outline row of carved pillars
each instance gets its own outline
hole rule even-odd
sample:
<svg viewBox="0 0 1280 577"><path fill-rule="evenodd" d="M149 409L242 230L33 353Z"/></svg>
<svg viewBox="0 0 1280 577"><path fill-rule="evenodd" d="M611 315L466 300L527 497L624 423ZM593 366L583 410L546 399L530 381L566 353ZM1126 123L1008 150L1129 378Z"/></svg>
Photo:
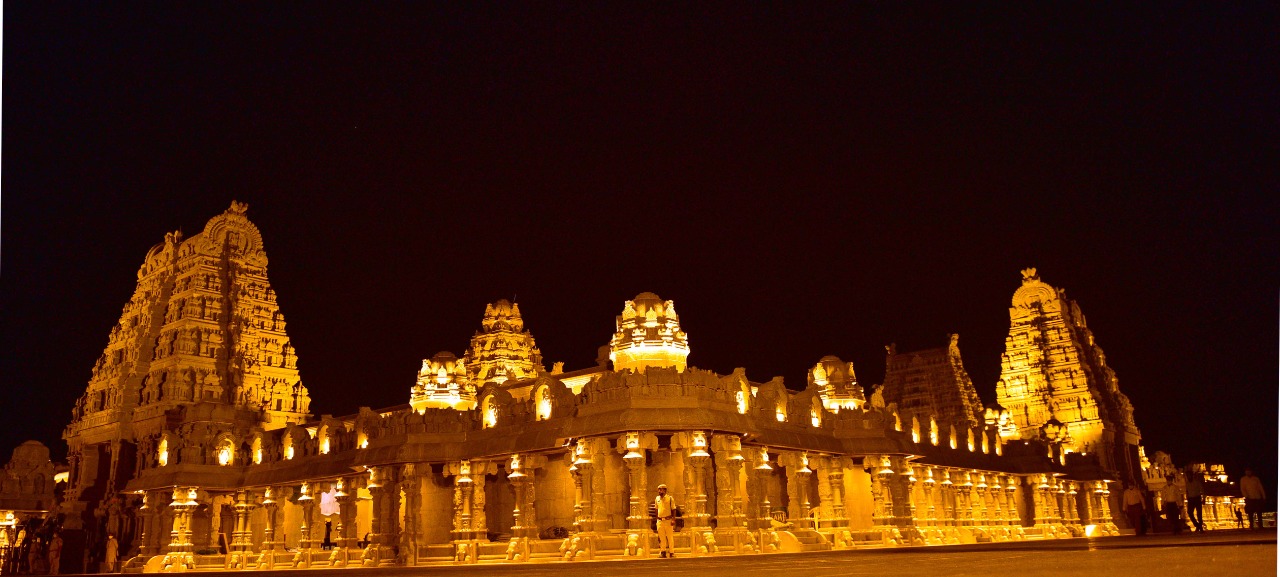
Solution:
<svg viewBox="0 0 1280 577"><path fill-rule="evenodd" d="M264 509L266 524L257 568L272 568L284 563L297 567L310 567L317 561L315 555L322 541L314 534L317 500L320 492L334 489L339 507L334 551L322 560L324 566L344 566L355 560L367 566L397 562L394 553L403 534L409 547L401 554L414 555L416 516L406 515L404 530L400 528L398 516L401 488L409 501L407 510L414 511L418 506L419 470L412 465L372 468L367 475L358 475L314 483L303 483L297 488L290 486L268 487L255 490L241 489L229 494L208 495L196 487L175 487L171 496L165 491L152 491L143 495L141 506L135 510L139 529L137 544L142 557L162 554L193 553L192 520L195 510L203 504L209 506L213 519L220 515L222 506L227 503L235 513L229 546L230 558L244 558L254 550L250 515L259 505ZM282 538L284 528L280 526L282 499L289 499L301 507L299 554L277 558L285 548ZM361 550L357 548L356 508L358 489L368 488L372 497L370 542ZM237 566L229 560L230 568L246 568L247 563ZM216 532L211 531L211 546L216 544ZM161 533L165 527L171 528L167 539Z"/></svg>

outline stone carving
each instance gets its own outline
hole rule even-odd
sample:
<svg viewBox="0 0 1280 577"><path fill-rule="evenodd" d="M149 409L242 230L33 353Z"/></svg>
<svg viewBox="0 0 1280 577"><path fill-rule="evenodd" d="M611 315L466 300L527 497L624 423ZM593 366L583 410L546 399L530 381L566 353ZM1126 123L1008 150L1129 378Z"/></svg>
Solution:
<svg viewBox="0 0 1280 577"><path fill-rule="evenodd" d="M1126 456L1141 440L1129 399L1120 391L1114 371L1106 365L1105 354L1097 344L1077 303L1067 298L1065 291L1042 282L1033 267L1022 271L1022 286L1015 291L1010 310L1011 323L1002 360L1002 372L997 388L997 402L1008 411L1019 437L1027 439L1049 434L1066 441L1064 447L1074 452L1091 451L1104 469L1129 468L1121 472L1125 481L1134 482L1141 476L1136 464ZM1055 419L1065 430L1041 428ZM1005 430L1008 439L1013 437L1011 430Z"/></svg>
<svg viewBox="0 0 1280 577"><path fill-rule="evenodd" d="M624 303L624 311L616 320L616 332L610 342L610 357L615 371L630 370L642 374L648 367L672 367L682 373L685 369L689 348L687 334L681 330L679 318L675 311L673 301L663 301L654 293L645 292Z"/></svg>
<svg viewBox="0 0 1280 577"><path fill-rule="evenodd" d="M533 378L544 372L541 355L530 332L525 330L518 304L501 299L487 305L482 323L482 329L473 336L463 360L469 380L478 384L490 382L503 383L509 380L517 381Z"/></svg>
<svg viewBox="0 0 1280 577"><path fill-rule="evenodd" d="M476 387L468 376L465 363L448 351L438 353L430 359L424 359L416 381L411 391L410 405L421 414L428 408L448 408L462 410L469 410L477 406Z"/></svg>
<svg viewBox="0 0 1280 577"><path fill-rule="evenodd" d="M949 346L906 353L899 353L894 345L887 347L886 373L883 392L886 403L896 403L904 415L922 416L935 415L941 419L973 426L981 422L984 409L971 380L964 368L958 345L958 335L951 334Z"/></svg>

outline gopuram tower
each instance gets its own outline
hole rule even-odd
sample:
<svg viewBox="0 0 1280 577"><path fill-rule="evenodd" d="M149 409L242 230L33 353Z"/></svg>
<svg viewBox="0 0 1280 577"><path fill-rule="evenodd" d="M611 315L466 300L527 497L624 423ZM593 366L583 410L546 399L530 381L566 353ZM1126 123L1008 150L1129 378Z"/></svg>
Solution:
<svg viewBox="0 0 1280 577"><path fill-rule="evenodd" d="M964 423L971 428L983 421L984 407L963 364L958 346L958 335L951 334L949 346L899 354L894 344L887 347L886 372L883 393L886 402L897 403L899 410L906 414L917 416L925 423L931 416L950 423Z"/></svg>
<svg viewBox="0 0 1280 577"><path fill-rule="evenodd" d="M997 403L1008 411L1017 432L1010 429L1006 436L1025 439L1042 437L1061 441L1067 450L1096 458L1097 464L1105 470L1119 473L1123 481L1141 480L1139 453L1141 436L1133 418L1133 408L1128 398L1118 389L1118 380L1093 336L1077 303L1066 298L1065 292L1041 281L1034 268L1022 270L1022 285L1014 294L1010 310L1011 326L1002 360L1001 378L997 385Z"/></svg>
<svg viewBox="0 0 1280 577"><path fill-rule="evenodd" d="M687 335L681 328L679 318L674 309L674 301L668 300L664 301L654 293L644 292L625 302L622 314L616 317L616 331L611 340L609 357L615 371L628 370L643 373L648 366L673 367L681 372L685 370L690 349Z"/></svg>
<svg viewBox="0 0 1280 577"><path fill-rule="evenodd" d="M481 330L473 336L464 360L470 379L479 384L490 382L503 383L509 380L516 381L534 378L545 371L540 353L530 332L524 329L524 324L518 304L502 299L486 306Z"/></svg>
<svg viewBox="0 0 1280 577"><path fill-rule="evenodd" d="M72 421L64 431L71 473L66 499L68 528L75 530L93 507L113 500L153 453L175 463L207 458L184 448L197 445L214 427L194 421L222 420L225 427L273 429L309 419L309 396L298 375L296 354L285 329L285 321L267 277L267 261L260 232L245 216L248 205L234 201L228 210L208 221L203 231L184 240L180 232L166 233L164 241L149 250L137 274L137 285L93 370L86 390L72 410ZM97 522L116 523L111 512L98 509Z"/></svg>

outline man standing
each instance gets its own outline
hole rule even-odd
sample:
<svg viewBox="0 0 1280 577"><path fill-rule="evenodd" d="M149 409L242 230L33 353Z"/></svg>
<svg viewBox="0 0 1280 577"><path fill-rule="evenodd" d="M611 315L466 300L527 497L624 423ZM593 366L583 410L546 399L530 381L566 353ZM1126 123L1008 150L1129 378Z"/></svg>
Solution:
<svg viewBox="0 0 1280 577"><path fill-rule="evenodd" d="M658 494L655 500L655 505L657 517L657 531L662 558L674 557L673 537L674 527L674 498L667 494L667 487L664 483L657 487Z"/></svg>
<svg viewBox="0 0 1280 577"><path fill-rule="evenodd" d="M64 543L60 533L55 533L48 547L49 571L49 575L57 575L60 571L60 559Z"/></svg>
<svg viewBox="0 0 1280 577"><path fill-rule="evenodd" d="M1183 528L1183 522L1180 518L1180 507L1183 496L1181 491L1175 482L1177 477L1173 474L1169 474L1166 478L1167 480L1166 484L1160 491L1163 507L1163 512L1166 518L1170 522L1172 529L1174 535L1180 534Z"/></svg>
<svg viewBox="0 0 1280 577"><path fill-rule="evenodd" d="M1128 483L1123 494L1123 499L1124 511L1131 525L1137 535L1145 535L1147 529L1145 519L1145 501L1142 493L1135 484Z"/></svg>
<svg viewBox="0 0 1280 577"><path fill-rule="evenodd" d="M117 571L116 566L118 558L118 550L119 544L113 535L108 535L107 541L105 545L105 551L103 564L105 572L113 573Z"/></svg>
<svg viewBox="0 0 1280 577"><path fill-rule="evenodd" d="M1205 529L1203 520L1204 474L1201 472L1192 470L1190 466L1186 468L1186 482L1187 504L1188 515L1194 527L1194 531L1203 532Z"/></svg>
<svg viewBox="0 0 1280 577"><path fill-rule="evenodd" d="M1249 529L1262 528L1262 521L1261 516L1266 500L1266 494L1260 478L1256 476L1251 468L1246 468L1245 475L1241 478L1240 488L1245 501L1245 514L1249 517Z"/></svg>

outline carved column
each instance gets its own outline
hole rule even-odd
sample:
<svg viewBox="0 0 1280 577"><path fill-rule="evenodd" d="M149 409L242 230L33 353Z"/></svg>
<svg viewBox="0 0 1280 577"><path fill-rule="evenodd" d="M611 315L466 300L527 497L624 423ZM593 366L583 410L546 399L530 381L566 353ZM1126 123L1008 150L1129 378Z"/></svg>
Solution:
<svg viewBox="0 0 1280 577"><path fill-rule="evenodd" d="M573 528L576 533L585 533L594 530L591 521L591 492L592 462L589 455L589 444L587 439L578 439L569 458L569 471L574 482L574 519Z"/></svg>
<svg viewBox="0 0 1280 577"><path fill-rule="evenodd" d="M1019 511L1016 500L1017 484L1017 476L1010 475L1005 478L1006 483L1003 497L1004 497L1005 508L1007 517L1007 524L1014 526L1023 526L1022 514Z"/></svg>
<svg viewBox="0 0 1280 577"><path fill-rule="evenodd" d="M696 431L680 435L680 445L683 450L687 469L685 494L690 510L685 516L686 526L692 531L709 525L708 496L705 489L707 468L711 460L711 456L708 452L708 440L704 432Z"/></svg>
<svg viewBox="0 0 1280 577"><path fill-rule="evenodd" d="M956 502L957 524L961 526L973 526L973 508L972 495L973 483L969 472L963 471L956 471L958 483L954 485L956 492Z"/></svg>
<svg viewBox="0 0 1280 577"><path fill-rule="evenodd" d="M137 518L138 534L135 540L139 550L139 556L145 559L155 554L149 542L149 532L154 532L152 518L153 509L149 504L153 496L148 492L142 493L142 500L140 505L135 512Z"/></svg>
<svg viewBox="0 0 1280 577"><path fill-rule="evenodd" d="M410 463L402 466L401 481L401 486L404 497L404 516L399 543L399 558L406 564L416 564L418 559L419 537L420 533L419 520L421 505L421 485L422 471L425 467L429 472L429 466L422 464L417 465Z"/></svg>
<svg viewBox="0 0 1280 577"><path fill-rule="evenodd" d="M370 547L374 548L362 556L366 564L374 565L393 564L396 559L394 551L399 535L398 513L399 509L399 491L395 468L390 465L371 468L368 488L373 498L372 505Z"/></svg>
<svg viewBox="0 0 1280 577"><path fill-rule="evenodd" d="M926 526L933 526L937 525L936 509L935 502L935 491L937 487L937 482L934 478L933 468L926 466L916 467L916 474L922 485L922 491L924 495L924 504L921 513L923 513L922 524Z"/></svg>
<svg viewBox="0 0 1280 577"><path fill-rule="evenodd" d="M872 499L873 503L872 516L872 525L879 527L892 525L892 500L886 480L894 473L888 466L887 457L882 461L880 457L868 457L864 458L864 468L870 470Z"/></svg>
<svg viewBox="0 0 1280 577"><path fill-rule="evenodd" d="M771 529L771 505L768 498L768 485L773 473L773 468L770 464L768 450L763 446L752 452L753 457L747 461L752 468L752 473L755 478L753 495L748 495L755 507L751 510L754 514L755 519L753 524L755 529L764 530ZM760 550L764 551L764 543L760 542Z"/></svg>
<svg viewBox="0 0 1280 577"><path fill-rule="evenodd" d="M349 564L353 554L352 550L357 548L357 506L359 489L356 478L339 478L336 486L335 499L339 507L335 549L338 553L334 558L334 566L345 566Z"/></svg>
<svg viewBox="0 0 1280 577"><path fill-rule="evenodd" d="M830 487L830 510L832 516L830 526L835 527L849 527L849 522L845 510L845 490L844 481L845 469L850 466L849 459L845 457L831 457L826 460L827 466L827 482Z"/></svg>
<svg viewBox="0 0 1280 577"><path fill-rule="evenodd" d="M492 469L496 472L495 464L488 462L463 460L447 464L443 474L454 477L454 511L452 535L455 548L455 561L462 563L475 563L478 559L478 547L480 538L485 536L488 527L485 520L483 495L485 475Z"/></svg>
<svg viewBox="0 0 1280 577"><path fill-rule="evenodd" d="M741 438L736 435L714 435L711 440L717 472L716 485L717 497L716 501L718 530L740 531L745 529L745 517L743 513L743 497L740 489L744 459L742 455ZM735 543L739 543L740 536L734 536Z"/></svg>
<svg viewBox="0 0 1280 577"><path fill-rule="evenodd" d="M194 487L174 487L172 501L169 506L174 515L173 526L168 551L172 553L192 553L194 548L191 542L191 517L194 510L198 507L197 496L198 489Z"/></svg>
<svg viewBox="0 0 1280 577"><path fill-rule="evenodd" d="M297 500L302 509L302 516L300 529L299 552L301 556L301 562L297 567L310 567L313 542L311 533L314 520L313 515L316 503L314 498L310 493L311 488L309 483L303 482L300 487L300 494Z"/></svg>
<svg viewBox="0 0 1280 577"><path fill-rule="evenodd" d="M959 506L957 493L952 478L952 470L948 468L942 468L940 471L942 475L940 497L942 510L941 514L942 518L942 524L951 527L959 526L958 515Z"/></svg>
<svg viewBox="0 0 1280 577"><path fill-rule="evenodd" d="M252 547L249 516L255 505L251 500L247 491L243 489L236 490L234 499L235 523L231 547L231 551L242 552L251 551Z"/></svg>
<svg viewBox="0 0 1280 577"><path fill-rule="evenodd" d="M273 568L275 560L274 551L284 548L276 540L276 534L278 519L278 513L279 505L275 497L285 498L278 493L278 489L268 486L264 491L264 497L262 502L266 515L266 520L264 540L257 568Z"/></svg>
<svg viewBox="0 0 1280 577"><path fill-rule="evenodd" d="M588 457L591 461L591 475L589 487L583 489L590 493L590 506L587 514L590 522L590 530L596 533L607 532L610 525L607 504L605 497L605 472L611 449L608 439L600 438L588 439Z"/></svg>

